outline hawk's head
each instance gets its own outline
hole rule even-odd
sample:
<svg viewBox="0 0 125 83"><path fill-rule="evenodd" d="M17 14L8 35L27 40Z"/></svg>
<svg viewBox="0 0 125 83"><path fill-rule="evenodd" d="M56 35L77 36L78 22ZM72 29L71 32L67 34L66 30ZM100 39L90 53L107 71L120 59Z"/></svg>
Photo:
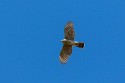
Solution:
<svg viewBox="0 0 125 83"><path fill-rule="evenodd" d="M61 39L61 42L65 42L66 40L67 39L63 39L62 41Z"/></svg>

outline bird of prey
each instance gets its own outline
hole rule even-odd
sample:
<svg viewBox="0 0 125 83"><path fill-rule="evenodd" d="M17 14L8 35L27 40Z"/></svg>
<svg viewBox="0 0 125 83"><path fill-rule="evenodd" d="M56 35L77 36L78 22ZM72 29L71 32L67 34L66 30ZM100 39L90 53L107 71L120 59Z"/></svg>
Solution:
<svg viewBox="0 0 125 83"><path fill-rule="evenodd" d="M60 58L60 62L64 64L66 63L68 59L72 52L72 47L75 46L80 47L78 48L83 48L84 46L84 42L80 42L74 41L75 34L74 27L73 23L70 21L65 25L65 27L64 31L65 37L63 40L60 41L64 44L63 45L62 49L60 53L60 57L58 58Z"/></svg>

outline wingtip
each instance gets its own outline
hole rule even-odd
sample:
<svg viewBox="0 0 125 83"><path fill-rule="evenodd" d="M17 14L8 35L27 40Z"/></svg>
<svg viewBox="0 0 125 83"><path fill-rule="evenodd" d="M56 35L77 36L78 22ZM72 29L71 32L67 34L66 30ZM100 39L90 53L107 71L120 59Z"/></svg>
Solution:
<svg viewBox="0 0 125 83"><path fill-rule="evenodd" d="M73 25L73 22L69 20L67 23L67 24L72 23Z"/></svg>
<svg viewBox="0 0 125 83"><path fill-rule="evenodd" d="M67 60L65 59L61 59L63 58L59 57L59 60L61 64L66 64L67 62Z"/></svg>

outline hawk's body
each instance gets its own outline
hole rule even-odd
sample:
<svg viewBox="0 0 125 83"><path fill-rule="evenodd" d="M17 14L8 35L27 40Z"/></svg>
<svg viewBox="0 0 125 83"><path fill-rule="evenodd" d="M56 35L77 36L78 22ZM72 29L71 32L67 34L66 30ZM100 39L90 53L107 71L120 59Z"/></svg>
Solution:
<svg viewBox="0 0 125 83"><path fill-rule="evenodd" d="M62 41L64 45L68 45L77 46L78 44L78 42L70 40L64 39L62 40L60 41Z"/></svg>
<svg viewBox="0 0 125 83"><path fill-rule="evenodd" d="M70 56L72 52L72 46L76 46L80 48L83 48L84 47L84 43L82 42L78 42L74 41L75 33L73 26L73 23L72 22L68 22L65 27L64 34L65 32L65 39L61 40L63 43L63 47L60 53L60 59L61 63L66 63L68 59L69 55Z"/></svg>

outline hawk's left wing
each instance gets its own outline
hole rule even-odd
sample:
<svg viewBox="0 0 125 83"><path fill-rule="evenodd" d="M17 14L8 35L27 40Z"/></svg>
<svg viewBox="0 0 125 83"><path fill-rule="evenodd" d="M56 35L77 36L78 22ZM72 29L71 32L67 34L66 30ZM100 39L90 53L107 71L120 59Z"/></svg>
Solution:
<svg viewBox="0 0 125 83"><path fill-rule="evenodd" d="M67 62L68 59L72 52L72 46L70 45L64 45L60 53L60 60L62 64L63 62L63 64Z"/></svg>
<svg viewBox="0 0 125 83"><path fill-rule="evenodd" d="M65 27L64 34L65 32L65 39L72 40L74 40L75 34L74 27L72 22L68 22Z"/></svg>

